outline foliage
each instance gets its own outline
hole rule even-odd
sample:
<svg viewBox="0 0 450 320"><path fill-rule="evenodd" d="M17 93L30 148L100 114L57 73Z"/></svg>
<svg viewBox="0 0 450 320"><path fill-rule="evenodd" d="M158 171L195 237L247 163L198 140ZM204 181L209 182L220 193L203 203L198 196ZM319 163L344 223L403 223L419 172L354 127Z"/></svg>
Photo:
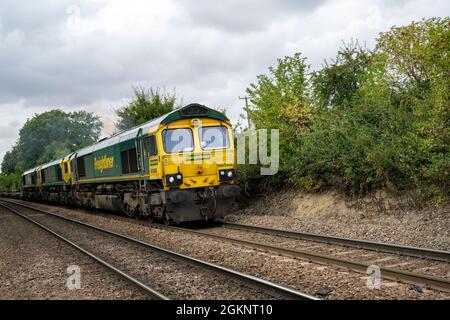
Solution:
<svg viewBox="0 0 450 320"><path fill-rule="evenodd" d="M154 90L152 87L148 90L143 88L133 88L134 97L128 104L128 105L115 111L117 116L119 117L119 121L116 124L117 129L121 130L125 130L159 117L174 110L176 107L177 98L175 93L171 94L164 92L162 92L158 89Z"/></svg>
<svg viewBox="0 0 450 320"><path fill-rule="evenodd" d="M17 146L14 146L11 151L7 151L4 156L1 166L1 173L6 174L10 174L14 172L19 161L18 149Z"/></svg>
<svg viewBox="0 0 450 320"><path fill-rule="evenodd" d="M314 191L330 187L341 187L352 193L365 193L378 188L388 187L399 189L419 188L426 195L448 196L450 167L449 142L449 78L450 66L448 54L450 43L450 18L432 18L401 27L393 27L390 31L380 34L374 51L363 48L354 42L343 46L338 52L336 59L308 75L305 61L299 54L279 60L277 67L270 67L268 75L258 75L258 83L250 85L247 91L252 98L253 106L250 111L250 117L255 128L280 129L280 173L278 177L258 178L259 171L248 165L240 167L242 184L253 185L248 181L259 182L254 188L281 180Z"/></svg>
<svg viewBox="0 0 450 320"><path fill-rule="evenodd" d="M0 175L0 192L5 191L16 191L20 189L21 185L21 172L17 172L6 175Z"/></svg>
<svg viewBox="0 0 450 320"><path fill-rule="evenodd" d="M398 86L402 87L413 85L426 90L434 80L444 80L449 81L449 59L448 54L450 47L450 35L449 28L450 18L433 18L418 22L414 22L406 26L394 27L388 32L382 33L378 39L377 48L387 56L387 62L389 70L395 75L395 80Z"/></svg>
<svg viewBox="0 0 450 320"><path fill-rule="evenodd" d="M402 99L409 102L413 111L420 119L417 124L418 133L427 138L427 142L435 151L448 152L450 140L449 111L450 63L450 18L434 18L413 23L403 27L393 27L389 32L381 34L376 47L386 55L386 62L391 74L391 86L402 94Z"/></svg>
<svg viewBox="0 0 450 320"><path fill-rule="evenodd" d="M312 81L314 101L319 108L327 108L343 106L350 104L353 97L360 87L363 80L364 76L368 69L372 52L365 48L361 47L357 41L353 41L348 44L343 43L343 47L338 51L336 59L330 63L325 60L325 66L320 70L312 73L311 81Z"/></svg>
<svg viewBox="0 0 450 320"><path fill-rule="evenodd" d="M269 75L259 75L257 84L251 84L247 91L252 103L256 107L250 108L249 113L250 121L258 128L276 127L281 128L287 123L292 125L301 129L306 125L310 106L308 92L307 74L309 67L305 64L305 60L299 52L292 57L286 57L278 60L277 68L269 67Z"/></svg>
<svg viewBox="0 0 450 320"><path fill-rule="evenodd" d="M307 75L309 68L301 54L297 53L292 57L286 57L282 59L278 59L278 63L277 67L269 67L269 75L258 75L256 84L251 84L247 91L247 93L254 107L250 108L249 113L249 117L253 126L258 129L261 128L280 129L280 158L286 160L281 163L282 168L281 171L288 171L292 163L289 158L295 154L291 151L297 149L300 142L298 133L304 131L308 127L311 109L308 91ZM241 166L240 170L253 172L252 167L245 167Z"/></svg>
<svg viewBox="0 0 450 320"><path fill-rule="evenodd" d="M36 166L36 165L50 161L93 143L98 140L102 124L98 116L84 111L70 112L64 112L60 110L53 110L36 115L27 121L20 131L19 135L19 139L11 151L7 152L4 158L1 166L2 174L0 181L0 188L10 188L16 186L20 183L20 176L23 171Z"/></svg>

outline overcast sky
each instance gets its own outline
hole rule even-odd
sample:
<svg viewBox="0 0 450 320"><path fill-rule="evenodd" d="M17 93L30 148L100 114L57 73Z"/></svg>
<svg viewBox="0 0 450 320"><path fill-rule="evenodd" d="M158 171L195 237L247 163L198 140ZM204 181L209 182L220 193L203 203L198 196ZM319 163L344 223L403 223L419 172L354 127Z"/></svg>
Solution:
<svg viewBox="0 0 450 320"><path fill-rule="evenodd" d="M242 102L238 98L249 84L255 81L256 75L266 72L268 66L275 64L277 58L299 52L304 54L313 68L320 67L324 58L333 58L342 40L348 41L354 38L372 47L379 32L386 31L393 25L407 24L414 20L436 16L449 16L450 2L443 0L395 0L320 0L263 0L175 0L171 1L129 0L48 0L32 1L0 0L0 160L16 141L20 127L34 114L57 107L66 110L84 109L98 113L104 122L104 136L112 133L114 120L113 109L124 105L131 96L131 86L162 87L169 91L175 90L185 103L197 102L214 107L226 107L228 115L235 121L241 111Z"/></svg>

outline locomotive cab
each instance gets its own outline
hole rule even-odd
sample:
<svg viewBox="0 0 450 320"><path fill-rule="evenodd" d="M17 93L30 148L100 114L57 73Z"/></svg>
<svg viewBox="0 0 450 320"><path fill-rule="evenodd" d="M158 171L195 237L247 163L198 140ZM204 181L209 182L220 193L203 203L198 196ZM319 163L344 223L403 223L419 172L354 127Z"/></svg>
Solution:
<svg viewBox="0 0 450 320"><path fill-rule="evenodd" d="M150 160L150 171L161 171L163 185L167 195L166 213L171 220L178 222L193 220L200 218L206 220L224 217L230 211L236 197L240 190L235 184L235 176L236 172L235 163L234 142L230 124L224 120L202 117L181 119L161 127L158 133L160 140L160 158L159 169L154 168L156 162Z"/></svg>

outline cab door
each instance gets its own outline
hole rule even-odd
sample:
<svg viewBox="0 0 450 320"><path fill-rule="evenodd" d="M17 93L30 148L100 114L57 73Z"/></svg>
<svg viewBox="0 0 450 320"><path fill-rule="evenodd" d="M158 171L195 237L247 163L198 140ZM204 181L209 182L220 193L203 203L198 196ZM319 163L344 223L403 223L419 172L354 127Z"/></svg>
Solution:
<svg viewBox="0 0 450 320"><path fill-rule="evenodd" d="M66 159L63 159L60 165L63 176L63 180L65 184L70 184L71 177L70 158Z"/></svg>
<svg viewBox="0 0 450 320"><path fill-rule="evenodd" d="M37 167L39 168L36 168L36 187L40 189L41 191L42 189L42 172L41 167Z"/></svg>
<svg viewBox="0 0 450 320"><path fill-rule="evenodd" d="M151 180L160 179L161 175L160 162L157 145L155 135L150 135L144 139L145 158L146 158L145 164L146 166L146 172L149 172Z"/></svg>

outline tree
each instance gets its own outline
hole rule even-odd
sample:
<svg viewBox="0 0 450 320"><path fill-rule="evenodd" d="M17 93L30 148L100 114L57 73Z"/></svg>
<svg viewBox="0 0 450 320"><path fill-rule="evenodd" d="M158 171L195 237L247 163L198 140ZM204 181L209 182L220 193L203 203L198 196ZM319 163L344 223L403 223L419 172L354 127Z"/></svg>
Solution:
<svg viewBox="0 0 450 320"><path fill-rule="evenodd" d="M307 81L309 67L300 53L296 53L293 57L288 56L277 60L277 65L269 68L268 74L264 74L257 76L257 82L250 85L246 91L253 105L248 109L248 116L255 129L279 129L279 151L281 160L279 169L280 173L278 181L282 181L284 174L288 174L294 162L301 143L300 137L300 133L308 127L310 116L310 108L309 85ZM251 166L246 166L242 165L239 169L240 175L244 177L252 177L257 172L260 172Z"/></svg>
<svg viewBox="0 0 450 320"><path fill-rule="evenodd" d="M128 105L115 111L117 116L119 117L119 121L116 124L117 129L121 130L125 130L159 117L174 110L176 107L177 97L175 93L171 94L164 92L162 92L158 89L154 90L152 87L148 90L142 88L133 88L134 97L128 104Z"/></svg>
<svg viewBox="0 0 450 320"><path fill-rule="evenodd" d="M21 186L21 173L12 173L8 175L0 175L0 191L14 191L18 190Z"/></svg>
<svg viewBox="0 0 450 320"><path fill-rule="evenodd" d="M308 77L306 64L299 54L278 60L278 66L269 68L269 75L259 75L257 84L251 84L247 91L254 105L250 111L250 117L256 128L276 128L280 130L280 170L283 186L287 183L301 186L314 192L332 186L351 193L366 193L379 188L418 189L426 196L431 196L438 201L448 199L450 187L450 114L449 110L450 62L448 55L450 47L450 18L433 18L394 28L379 35L375 50L368 50L353 42L340 49L336 59ZM240 165L241 185L250 185L256 189L280 179L275 177L255 179L260 172Z"/></svg>
<svg viewBox="0 0 450 320"><path fill-rule="evenodd" d="M39 114L36 114L33 118L29 119L21 129L19 133L19 139L17 143L9 153L7 153L2 163L2 173L6 174L30 168L42 163L47 162L88 145L93 144L99 137L102 126L102 124L98 116L85 111L71 112L67 113L60 110L53 110Z"/></svg>
<svg viewBox="0 0 450 320"><path fill-rule="evenodd" d="M316 104L321 108L326 108L341 107L349 104L354 95L358 90L361 85L370 63L371 51L359 45L358 41L353 41L347 44L344 43L342 48L338 52L336 59L330 63L325 60L325 66L319 71L313 72L312 77L313 92Z"/></svg>
<svg viewBox="0 0 450 320"><path fill-rule="evenodd" d="M418 22L414 22L406 26L393 26L390 31L381 33L377 41L377 49L386 55L388 66L395 76L396 85L402 87L407 86L412 84L421 89L426 89L434 78L441 78L448 82L450 78L450 62L448 56L450 49L450 18L437 18L425 19Z"/></svg>
<svg viewBox="0 0 450 320"><path fill-rule="evenodd" d="M97 141L100 135L103 125L100 120L100 118L92 113L87 112L83 111L76 111L69 114L69 120L70 124L68 134L68 139L69 145L65 146L72 151L80 146L84 146L89 145Z"/></svg>
<svg viewBox="0 0 450 320"><path fill-rule="evenodd" d="M5 155L4 156L1 166L1 173L2 175L6 175L14 173L17 167L19 167L21 161L18 155L18 151L16 146L15 145L11 151L7 151Z"/></svg>
<svg viewBox="0 0 450 320"><path fill-rule="evenodd" d="M310 105L308 92L307 73L309 66L305 64L305 59L298 52L292 57L287 56L282 59L278 59L278 65L275 67L269 67L269 75L260 75L257 77L258 83L250 85L247 89L247 93L250 97L253 106L249 111L249 118L256 128L282 128L284 124L293 125L297 127L303 127L307 124Z"/></svg>
<svg viewBox="0 0 450 320"><path fill-rule="evenodd" d="M377 43L377 48L379 52L385 55L391 78L392 87L401 95L401 99L409 104L416 115L422 119L417 125L420 135L428 138L428 143L433 150L440 152L449 152L450 140L449 124L450 120L449 106L450 70L450 60L448 55L450 51L450 18L433 18L414 22L406 26L394 27L389 31L381 34Z"/></svg>

